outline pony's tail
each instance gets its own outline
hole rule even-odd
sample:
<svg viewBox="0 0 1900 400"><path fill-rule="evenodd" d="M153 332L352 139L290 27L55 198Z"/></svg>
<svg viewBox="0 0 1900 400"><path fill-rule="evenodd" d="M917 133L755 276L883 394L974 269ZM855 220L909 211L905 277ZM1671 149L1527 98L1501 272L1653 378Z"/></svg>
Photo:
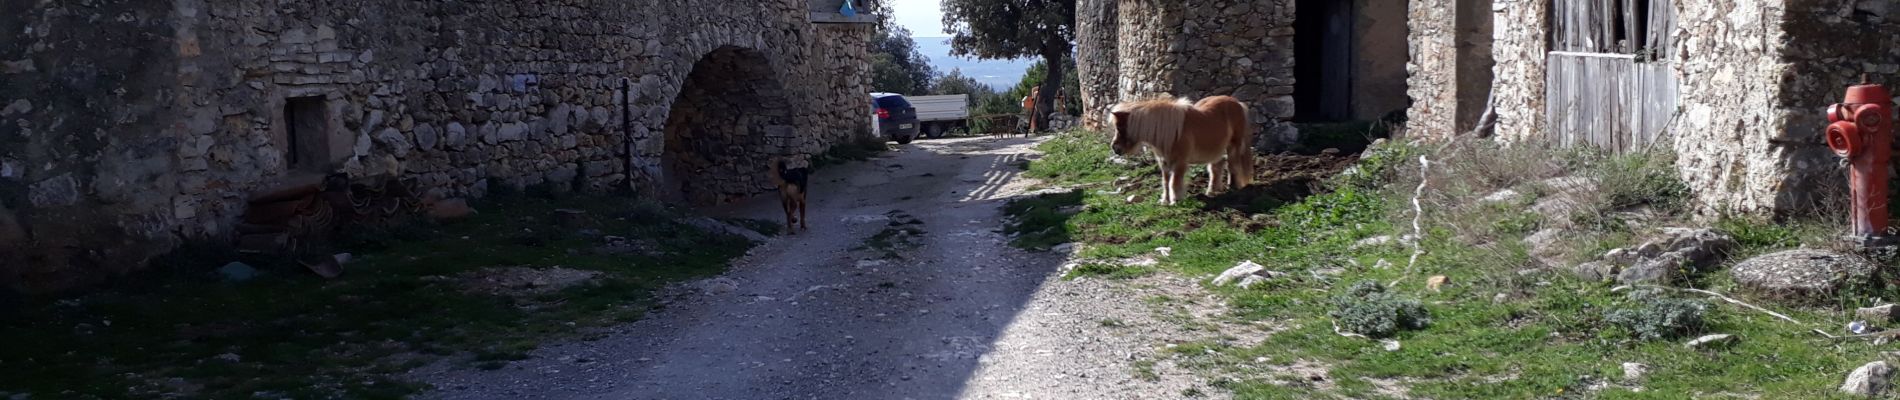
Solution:
<svg viewBox="0 0 1900 400"><path fill-rule="evenodd" d="M1255 159L1255 152L1253 148L1255 126L1252 122L1249 108L1245 103L1237 102L1238 108L1238 117L1230 118L1230 121L1236 121L1238 125L1232 127L1234 133L1229 150L1229 170L1235 190L1251 185L1254 177Z"/></svg>

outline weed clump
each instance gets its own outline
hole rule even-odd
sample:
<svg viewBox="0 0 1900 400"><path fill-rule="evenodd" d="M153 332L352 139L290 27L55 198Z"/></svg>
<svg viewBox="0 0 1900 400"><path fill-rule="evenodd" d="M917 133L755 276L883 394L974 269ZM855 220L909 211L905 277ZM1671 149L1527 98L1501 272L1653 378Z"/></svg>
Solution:
<svg viewBox="0 0 1900 400"><path fill-rule="evenodd" d="M1399 296L1389 292L1384 286L1372 281L1362 281L1349 288L1346 293L1333 297L1334 310L1331 314L1345 330L1377 338L1391 337L1401 330L1423 329L1432 322L1429 313L1417 299Z"/></svg>
<svg viewBox="0 0 1900 400"><path fill-rule="evenodd" d="M1675 169L1673 153L1653 151L1612 157L1601 163L1597 170L1602 207L1606 209L1617 209L1641 205L1659 206L1665 209L1681 208L1688 196L1689 188L1679 177Z"/></svg>
<svg viewBox="0 0 1900 400"><path fill-rule="evenodd" d="M1353 187L1371 189L1377 189L1395 181L1398 173L1421 153L1419 148L1407 143L1384 142L1367 148L1361 155L1358 163L1344 172L1335 176L1332 183L1336 187Z"/></svg>
<svg viewBox="0 0 1900 400"><path fill-rule="evenodd" d="M1702 332L1705 326L1704 317L1709 304L1701 300L1666 296L1658 289L1645 289L1630 293L1623 307L1607 311L1605 317L1607 321L1628 329L1632 335L1641 340L1673 339Z"/></svg>

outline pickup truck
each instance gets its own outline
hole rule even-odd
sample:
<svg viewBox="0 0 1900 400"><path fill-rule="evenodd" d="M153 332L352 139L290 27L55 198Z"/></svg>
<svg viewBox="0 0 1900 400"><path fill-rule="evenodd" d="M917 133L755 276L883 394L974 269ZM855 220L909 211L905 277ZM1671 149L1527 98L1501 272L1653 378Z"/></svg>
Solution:
<svg viewBox="0 0 1900 400"><path fill-rule="evenodd" d="M930 138L941 138L948 132L960 129L966 129L967 125L966 121L969 116L969 96L965 94L952 95L924 96L907 97L909 103L913 106L923 134Z"/></svg>

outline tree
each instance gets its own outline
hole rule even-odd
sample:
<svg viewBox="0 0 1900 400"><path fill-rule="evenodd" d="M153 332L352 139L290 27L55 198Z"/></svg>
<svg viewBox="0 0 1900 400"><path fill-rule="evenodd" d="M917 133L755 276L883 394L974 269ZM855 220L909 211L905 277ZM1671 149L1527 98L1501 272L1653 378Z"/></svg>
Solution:
<svg viewBox="0 0 1900 400"><path fill-rule="evenodd" d="M1028 95L1033 88L1042 87L1050 75L1046 63L1039 61L1034 63L1026 70L1024 75L1017 85L1011 87L1002 95L1015 99L1019 99ZM1059 93L1051 96L1052 103L1055 98L1064 98L1068 101L1066 110L1073 114L1080 111L1080 84L1078 79L1068 79L1060 83L1062 89L1058 92L1052 92L1045 88L1043 93ZM1077 76L1077 71L1073 58L1065 59L1062 76Z"/></svg>
<svg viewBox="0 0 1900 400"><path fill-rule="evenodd" d="M891 92L903 94L919 94L927 92L935 75L928 59L917 51L915 43L907 29L895 24L879 24L870 43L873 89L882 92Z"/></svg>
<svg viewBox="0 0 1900 400"><path fill-rule="evenodd" d="M1062 66L1073 49L1075 16L1075 0L942 0L946 30L952 33L951 43L953 56L973 56L980 59L1011 59L1037 57L1046 65ZM1067 68L1051 68L1041 83L1043 93L1055 94L1062 88ZM1050 95L1041 98L1035 106L1040 110L1050 110L1055 96ZM1046 113L1038 112L1038 126L1046 126Z"/></svg>
<svg viewBox="0 0 1900 400"><path fill-rule="evenodd" d="M969 106L974 107L985 97L995 95L995 90L988 85L980 82L973 77L962 74L959 68L937 78L936 82L932 84L930 94L937 95L955 95L960 94L969 95Z"/></svg>

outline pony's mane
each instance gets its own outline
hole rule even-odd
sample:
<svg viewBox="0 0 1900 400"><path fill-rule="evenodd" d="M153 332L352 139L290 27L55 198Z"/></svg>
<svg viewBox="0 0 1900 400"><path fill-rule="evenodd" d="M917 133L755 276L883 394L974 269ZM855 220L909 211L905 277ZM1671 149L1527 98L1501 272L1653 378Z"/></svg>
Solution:
<svg viewBox="0 0 1900 400"><path fill-rule="evenodd" d="M1119 104L1113 111L1129 113L1126 123L1126 133L1136 140L1164 151L1172 146L1183 130L1187 112L1193 108L1193 102L1187 98L1171 99L1162 98Z"/></svg>

